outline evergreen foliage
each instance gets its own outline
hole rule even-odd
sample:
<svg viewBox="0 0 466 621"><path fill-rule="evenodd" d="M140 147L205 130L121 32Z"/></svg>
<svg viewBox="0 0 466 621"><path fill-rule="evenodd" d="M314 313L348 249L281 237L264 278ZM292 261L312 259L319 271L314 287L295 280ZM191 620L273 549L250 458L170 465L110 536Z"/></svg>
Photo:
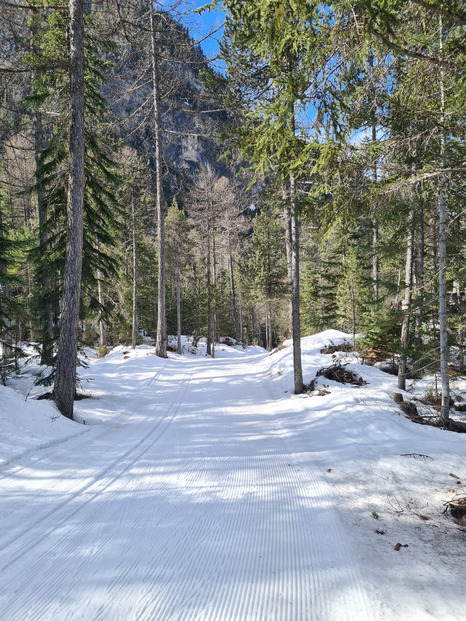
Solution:
<svg viewBox="0 0 466 621"><path fill-rule="evenodd" d="M44 221L38 232L38 243L31 253L35 268L36 293L35 298L35 317L44 326L51 311L58 320L63 282L61 276L65 263L68 180L67 173L69 159L68 114L68 98L66 94L68 45L66 37L66 20L63 12L58 10L48 15L49 28L41 35L39 51L25 59L35 70L37 76L32 85L35 92L27 98L31 108L39 113L52 109L56 109L56 116L49 132L48 143L39 155L36 176L37 182L34 189L42 194ZM110 154L114 142L105 124L106 103L100 91L110 65L102 59L102 51L111 49L111 45L92 33L96 27L92 15L88 15L85 42L86 49L85 74L85 168L84 221L82 287L80 316L82 320L108 311L98 302L97 281L109 279L117 274L117 264L111 250L114 243L119 206L116 190L120 182L115 163ZM53 372L48 377L47 382L53 382ZM57 61L63 69L56 69ZM51 66L47 60L54 59ZM47 345L43 340L42 347Z"/></svg>
<svg viewBox="0 0 466 621"><path fill-rule="evenodd" d="M366 359L396 357L410 374L464 372L465 309L464 132L466 103L464 9L459 0L327 2L276 0L243 2L219 1L227 16L221 52L227 68L223 75L213 70L168 5L152 14L158 79L161 127L153 125L153 61L148 5L127 2L119 14L111 3L105 16L100 4L89 6L85 32L85 181L83 274L80 313L82 342L100 347L134 340L135 331L153 339L161 312L156 310L157 295L166 292L168 332L206 336L213 356L217 337L226 336L271 348L292 335L289 300L294 299L293 326L300 322L303 334L334 327L360 336L355 345ZM67 10L57 1L36 0L27 7L6 6L3 21L0 118L1 187L0 252L0 331L10 362L15 363L14 349L22 340L39 341L43 364L53 365L61 315L65 257L69 151L69 46ZM154 218L155 172L162 206L168 205L164 248L155 242L162 223ZM159 163L154 156L154 135L161 129ZM160 264L165 263L166 287L160 281Z"/></svg>

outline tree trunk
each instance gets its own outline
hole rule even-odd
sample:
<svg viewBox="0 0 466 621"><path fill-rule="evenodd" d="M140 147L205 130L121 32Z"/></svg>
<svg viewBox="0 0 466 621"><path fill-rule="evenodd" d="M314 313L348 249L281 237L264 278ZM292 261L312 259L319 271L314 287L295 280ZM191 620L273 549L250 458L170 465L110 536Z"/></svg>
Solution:
<svg viewBox="0 0 466 621"><path fill-rule="evenodd" d="M166 310L165 271L165 233L164 229L165 219L162 166L162 126L160 100L160 85L159 62L154 14L154 9L151 5L150 18L152 49L152 76L154 116L155 150L156 182L157 245L158 253L158 292L157 315L157 327L155 353L158 357L167 358Z"/></svg>
<svg viewBox="0 0 466 621"><path fill-rule="evenodd" d="M175 261L176 297L177 328L177 353L181 355L182 351L181 340L181 278L180 274L179 257L177 253Z"/></svg>
<svg viewBox="0 0 466 621"><path fill-rule="evenodd" d="M406 262L405 275L405 281L406 287L402 307L404 313L402 325L400 345L401 350L399 363L398 380L398 388L402 390L406 390L407 360L407 350L409 342L409 334L411 305L413 285L413 248L414 226L414 210L410 210L407 240Z"/></svg>
<svg viewBox="0 0 466 621"><path fill-rule="evenodd" d="M446 300L447 288L446 276L447 266L447 239L448 235L447 218L447 203L445 187L445 177L442 173L439 178L438 196L437 203L439 222L438 226L439 234L439 319L440 341L440 366L442 390L441 416L444 421L449 420L450 394L448 368L447 299ZM441 128L440 139L440 168L445 169L445 151L446 147L445 120L445 101L444 78L444 70L440 69L440 78ZM443 21L441 15L439 21L440 43L440 52L443 53Z"/></svg>
<svg viewBox="0 0 466 621"><path fill-rule="evenodd" d="M353 346L356 352L356 307L355 300L354 281L352 277L351 280L351 296L352 318L352 328Z"/></svg>
<svg viewBox="0 0 466 621"><path fill-rule="evenodd" d="M401 268L399 268L398 273L397 283L396 304L396 308L398 309L400 308L401 296L401 288L402 272Z"/></svg>
<svg viewBox="0 0 466 621"><path fill-rule="evenodd" d="M289 208L285 207L284 217L285 223L285 243L287 263L287 278L289 287L291 292L292 274L292 236L291 221L291 217L287 210ZM285 189L283 186L282 191L283 199L286 204L287 201L287 194ZM289 308L290 316L290 326L292 321L292 310L291 297L290 300Z"/></svg>
<svg viewBox="0 0 466 621"><path fill-rule="evenodd" d="M231 242L229 239L228 251L229 249L228 258L229 275L230 283L231 309L231 315L234 334L233 335L236 341L241 340L239 327L238 322L238 313L236 300L236 296L234 274L233 258L233 254L231 246Z"/></svg>
<svg viewBox="0 0 466 621"><path fill-rule="evenodd" d="M100 356L105 356L107 352L107 336L105 323L101 315L99 322L99 352ZM99 270L98 275L98 301L101 308L104 306L104 300L103 295L101 278L103 278Z"/></svg>
<svg viewBox="0 0 466 621"><path fill-rule="evenodd" d="M268 304L266 301L265 312L265 349L269 351L270 351L269 340L269 313Z"/></svg>
<svg viewBox="0 0 466 621"><path fill-rule="evenodd" d="M418 233L416 251L415 273L414 273L416 292L418 297L415 314L415 341L417 347L422 347L422 341L423 308L424 300L424 254L425 250L424 227L424 221L423 210L421 209L419 214Z"/></svg>
<svg viewBox="0 0 466 621"><path fill-rule="evenodd" d="M218 315L217 292L217 268L216 270L217 263L216 242L215 229L216 228L212 227L212 276L213 298L213 313L212 330L213 334L212 343L212 357L216 356L215 355L215 343L218 342Z"/></svg>
<svg viewBox="0 0 466 621"><path fill-rule="evenodd" d="M438 199L437 203L439 218L439 254L438 258L439 262L439 319L440 341L440 367L442 391L441 418L446 421L449 417L449 404L450 396L449 379L447 371L448 367L447 318L447 285L446 281L447 259L446 247L447 243L446 200L443 177L439 182Z"/></svg>
<svg viewBox="0 0 466 621"><path fill-rule="evenodd" d="M379 296L379 263L378 246L379 236L378 223L375 214L372 219L372 248L373 252L372 261L372 275L374 298L374 302L378 308ZM374 122L372 125L372 140L374 144L377 139L377 130ZM373 170L374 182L377 182L378 176L377 163L375 163ZM373 57L371 54L371 67L373 64Z"/></svg>
<svg viewBox="0 0 466 621"><path fill-rule="evenodd" d="M136 222L134 200L134 196L132 196L131 203L132 231L132 345L132 349L135 349L137 340L138 323L137 318L137 256L136 233Z"/></svg>
<svg viewBox="0 0 466 621"><path fill-rule="evenodd" d="M80 294L82 265L83 237L84 169L84 29L82 0L70 0L70 154L68 196L67 237L61 322L54 390L54 399L57 406L64 416L72 419L76 386L76 370L78 339Z"/></svg>
<svg viewBox="0 0 466 621"><path fill-rule="evenodd" d="M9 363L12 354L11 341L10 320L8 305L9 291L8 282L3 285L0 285L0 320L3 320L6 329L0 333L2 350L2 354L0 362L0 374L2 382L5 386ZM7 269L4 264L0 264L0 272L5 274ZM0 209L0 230L2 230L2 214Z"/></svg>
<svg viewBox="0 0 466 621"><path fill-rule="evenodd" d="M211 252L210 215L208 215L207 226L207 244L206 267L207 291L207 354L212 356L212 302L211 295L212 297L211 274Z"/></svg>
<svg viewBox="0 0 466 621"><path fill-rule="evenodd" d="M243 318L242 297L242 293L241 282L239 283L238 292L238 313L239 331L240 339L243 344L245 340L245 339L243 327Z"/></svg>
<svg viewBox="0 0 466 621"><path fill-rule="evenodd" d="M11 321L8 317L4 317L5 329L2 341L2 356L1 369L2 383L6 386L6 380L10 366L12 365L12 359L14 350L12 340L12 335L10 327L11 325ZM9 297L9 289L8 284L4 285L2 293L6 301Z"/></svg>
<svg viewBox="0 0 466 621"><path fill-rule="evenodd" d="M290 178L290 199L289 206L286 211L287 220L286 227L290 230L291 253L291 302L293 353L294 379L294 393L299 394L303 392L303 381L301 355L300 305L300 293L299 286L300 282L299 267L299 223L296 209L295 194L295 182L294 177L291 173Z"/></svg>
<svg viewBox="0 0 466 621"><path fill-rule="evenodd" d="M202 287L201 278L198 274L195 266L193 263L193 272L195 287L196 292L197 290L196 311L196 331L199 336L202 332L202 325L201 302L201 291Z"/></svg>

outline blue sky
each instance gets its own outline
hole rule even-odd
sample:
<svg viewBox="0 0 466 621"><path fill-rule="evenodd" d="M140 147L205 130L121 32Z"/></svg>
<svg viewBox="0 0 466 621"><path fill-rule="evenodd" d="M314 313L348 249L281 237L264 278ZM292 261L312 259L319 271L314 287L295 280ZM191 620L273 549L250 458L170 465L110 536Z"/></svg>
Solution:
<svg viewBox="0 0 466 621"><path fill-rule="evenodd" d="M215 11L206 11L200 15L193 15L185 20L186 25L189 29L191 34L195 40L199 40L207 36L210 31L219 27L224 22L225 14L219 9ZM201 44L202 48L209 59L215 57L218 53L218 45L217 41L222 35L222 31L220 30L205 40ZM193 0L187 4L194 9L204 6L208 3L208 0ZM218 67L218 63L213 63Z"/></svg>

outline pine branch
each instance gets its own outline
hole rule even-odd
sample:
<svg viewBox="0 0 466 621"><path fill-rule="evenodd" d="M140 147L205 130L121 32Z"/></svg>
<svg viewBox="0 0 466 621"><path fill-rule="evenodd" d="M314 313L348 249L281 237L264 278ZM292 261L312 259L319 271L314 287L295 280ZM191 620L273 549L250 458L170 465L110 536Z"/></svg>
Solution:
<svg viewBox="0 0 466 621"><path fill-rule="evenodd" d="M431 10L440 15L447 17L456 22L463 25L466 25L466 15L463 13L454 12L450 10L443 6L443 4L439 5L435 5L430 2L426 0L411 0L416 4L425 8Z"/></svg>
<svg viewBox="0 0 466 621"><path fill-rule="evenodd" d="M392 50L416 59L426 61L436 66L448 69L456 68L454 63L442 59L417 52L404 47L401 45L391 40L374 27L370 25L369 32L374 35Z"/></svg>

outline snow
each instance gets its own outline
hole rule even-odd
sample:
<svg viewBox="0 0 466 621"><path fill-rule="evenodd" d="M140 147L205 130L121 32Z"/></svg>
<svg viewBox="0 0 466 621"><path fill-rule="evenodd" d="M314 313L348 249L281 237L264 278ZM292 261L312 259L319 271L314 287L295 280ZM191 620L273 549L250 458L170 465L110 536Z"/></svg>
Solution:
<svg viewBox="0 0 466 621"><path fill-rule="evenodd" d="M4 466L29 454L66 441L82 432L74 423L62 417L56 407L44 401L40 402L25 401L24 397L10 389L0 385L0 426L1 430L0 443L0 466Z"/></svg>
<svg viewBox="0 0 466 621"><path fill-rule="evenodd" d="M262 621L393 620L466 620L466 597L463 525L443 511L447 500L466 495L466 436L411 423L393 401L397 379L373 367L362 366L355 353L320 354L322 346L352 340L350 335L331 330L302 339L304 382L309 383L320 368L340 359L368 383L360 387L318 378L313 393L293 396L292 351L290 344L270 355L259 348L216 346L216 359L207 358L203 342L195 354L170 354L167 360L158 359L147 343L133 350L117 346L105 359L89 358L89 368L82 372L82 391L93 397L76 402L75 422L62 418L51 401L36 401L26 395L35 395L27 364L7 388L0 386L0 476L2 489L0 520L0 620L53 619ZM410 389L412 393L427 389L422 381Z"/></svg>
<svg viewBox="0 0 466 621"><path fill-rule="evenodd" d="M338 330L333 329L329 329L317 334L301 338L301 346L302 352L311 352L315 350L319 350L324 347L332 343L338 345L345 341L352 341L352 336ZM283 345L286 347L292 346L292 340L290 339L284 341Z"/></svg>

